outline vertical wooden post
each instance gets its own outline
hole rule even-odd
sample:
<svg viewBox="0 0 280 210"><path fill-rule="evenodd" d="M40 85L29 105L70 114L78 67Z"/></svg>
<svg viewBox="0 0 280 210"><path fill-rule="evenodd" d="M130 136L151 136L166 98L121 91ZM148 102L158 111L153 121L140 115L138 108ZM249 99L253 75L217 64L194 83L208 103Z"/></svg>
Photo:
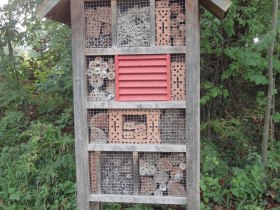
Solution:
<svg viewBox="0 0 280 210"><path fill-rule="evenodd" d="M89 210L89 202L90 188L89 179L88 156L88 131L87 120L86 97L86 75L83 73L85 68L85 59L83 54L84 46L84 24L83 9L84 9L82 0L71 0L71 12L72 34L72 45L73 75L74 103L75 132L75 141L76 163L77 191L77 205L79 210Z"/></svg>
<svg viewBox="0 0 280 210"><path fill-rule="evenodd" d="M117 42L117 4L116 0L112 0L111 3L111 9L112 15L111 13L112 23L112 46L113 48L117 48L118 43Z"/></svg>
<svg viewBox="0 0 280 210"><path fill-rule="evenodd" d="M187 203L186 210L200 210L200 190L199 186L200 174L200 103L199 105L200 99L200 36L199 13L199 0L186 0L186 119L187 159L187 167L186 171L187 177Z"/></svg>
<svg viewBox="0 0 280 210"><path fill-rule="evenodd" d="M155 25L156 27L155 12L155 8L156 8L155 4L155 0L150 0L150 22L151 26L150 37L150 47L155 47L156 32Z"/></svg>
<svg viewBox="0 0 280 210"><path fill-rule="evenodd" d="M101 153L100 151L96 151L95 153L96 163L96 167L95 165L96 169L96 194L102 194L101 185ZM102 204L98 202L94 202L92 206L91 210L102 210L103 208Z"/></svg>
<svg viewBox="0 0 280 210"><path fill-rule="evenodd" d="M138 195L139 189L139 174L138 176L139 172L138 173L139 166L138 162L139 160L139 156L138 152L133 152L133 174L134 186L133 195Z"/></svg>

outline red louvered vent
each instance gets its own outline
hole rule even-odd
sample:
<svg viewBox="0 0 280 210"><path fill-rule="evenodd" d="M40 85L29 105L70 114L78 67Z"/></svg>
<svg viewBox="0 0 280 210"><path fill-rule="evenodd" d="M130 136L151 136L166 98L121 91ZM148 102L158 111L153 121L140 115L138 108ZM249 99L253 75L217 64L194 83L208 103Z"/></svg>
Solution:
<svg viewBox="0 0 280 210"><path fill-rule="evenodd" d="M170 54L165 54L163 55L150 55L116 56L115 66L116 64L116 100L119 101L167 101L171 100L170 91Z"/></svg>

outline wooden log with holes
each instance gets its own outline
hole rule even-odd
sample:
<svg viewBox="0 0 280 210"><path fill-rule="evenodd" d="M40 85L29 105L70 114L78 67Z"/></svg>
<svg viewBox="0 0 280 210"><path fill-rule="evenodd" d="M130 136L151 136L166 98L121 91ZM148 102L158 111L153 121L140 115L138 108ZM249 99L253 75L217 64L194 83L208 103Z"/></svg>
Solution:
<svg viewBox="0 0 280 210"><path fill-rule="evenodd" d="M173 166L172 167L172 163L169 158L163 157L164 158L159 158L157 162L157 166L159 170L165 171L168 172L166 171L171 171Z"/></svg>
<svg viewBox="0 0 280 210"><path fill-rule="evenodd" d="M106 134L102 129L95 127L91 127L90 142L91 143L103 143L103 144L107 143L108 138Z"/></svg>
<svg viewBox="0 0 280 210"><path fill-rule="evenodd" d="M169 196L181 197L186 196L186 192L185 187L181 184L172 180L171 179L168 183L167 187L168 195Z"/></svg>
<svg viewBox="0 0 280 210"><path fill-rule="evenodd" d="M183 178L183 171L178 167L173 167L173 168L170 172L170 176L173 181L176 182L181 182L181 181Z"/></svg>
<svg viewBox="0 0 280 210"><path fill-rule="evenodd" d="M109 117L108 113L102 112L103 113L98 113L94 115L90 118L89 125L92 129L92 127L97 127L99 128L108 130L109 126Z"/></svg>
<svg viewBox="0 0 280 210"><path fill-rule="evenodd" d="M157 184L155 180L153 178L145 176L140 176L140 181L141 185L140 190L140 195L151 195L156 190Z"/></svg>
<svg viewBox="0 0 280 210"><path fill-rule="evenodd" d="M146 175L150 176L156 174L157 170L157 167L156 166L151 164L147 162L142 159L140 159L139 162L139 174L143 176Z"/></svg>

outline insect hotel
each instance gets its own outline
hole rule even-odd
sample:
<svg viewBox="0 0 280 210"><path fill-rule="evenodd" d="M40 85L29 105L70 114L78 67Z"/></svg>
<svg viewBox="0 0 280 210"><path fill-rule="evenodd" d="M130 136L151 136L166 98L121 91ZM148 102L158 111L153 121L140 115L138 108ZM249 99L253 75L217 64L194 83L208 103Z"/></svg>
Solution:
<svg viewBox="0 0 280 210"><path fill-rule="evenodd" d="M138 203L169 204L186 205L187 209L198 210L200 201L199 179L200 175L200 113L199 107L200 91L200 51L199 0L56 0L45 0L39 9L39 14L44 17L67 24L72 27L74 97L78 209L82 210L95 209L100 209L103 202ZM201 0L200 4L220 18L224 17L231 3L225 0Z"/></svg>

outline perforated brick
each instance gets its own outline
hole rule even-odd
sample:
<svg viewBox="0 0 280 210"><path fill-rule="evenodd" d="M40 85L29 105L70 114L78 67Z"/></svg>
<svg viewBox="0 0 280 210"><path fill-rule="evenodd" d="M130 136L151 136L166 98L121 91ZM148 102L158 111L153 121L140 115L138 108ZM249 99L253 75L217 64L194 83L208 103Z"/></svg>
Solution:
<svg viewBox="0 0 280 210"><path fill-rule="evenodd" d="M185 83L186 77L185 72L186 68L185 63L184 56L180 56L176 55L177 56L172 56L171 67L171 94L172 100L178 101L185 100L186 100L186 81Z"/></svg>
<svg viewBox="0 0 280 210"><path fill-rule="evenodd" d="M171 45L170 30L170 10L167 6L167 8L160 7L162 8L156 8L155 12L156 14L156 41L157 45L169 46Z"/></svg>
<svg viewBox="0 0 280 210"><path fill-rule="evenodd" d="M90 152L89 155L89 165L90 181L90 185L91 193L96 193L96 159L95 154L94 152Z"/></svg>
<svg viewBox="0 0 280 210"><path fill-rule="evenodd" d="M160 110L109 110L109 143L127 143L148 144L148 143L155 144L160 143L159 120L160 114Z"/></svg>

